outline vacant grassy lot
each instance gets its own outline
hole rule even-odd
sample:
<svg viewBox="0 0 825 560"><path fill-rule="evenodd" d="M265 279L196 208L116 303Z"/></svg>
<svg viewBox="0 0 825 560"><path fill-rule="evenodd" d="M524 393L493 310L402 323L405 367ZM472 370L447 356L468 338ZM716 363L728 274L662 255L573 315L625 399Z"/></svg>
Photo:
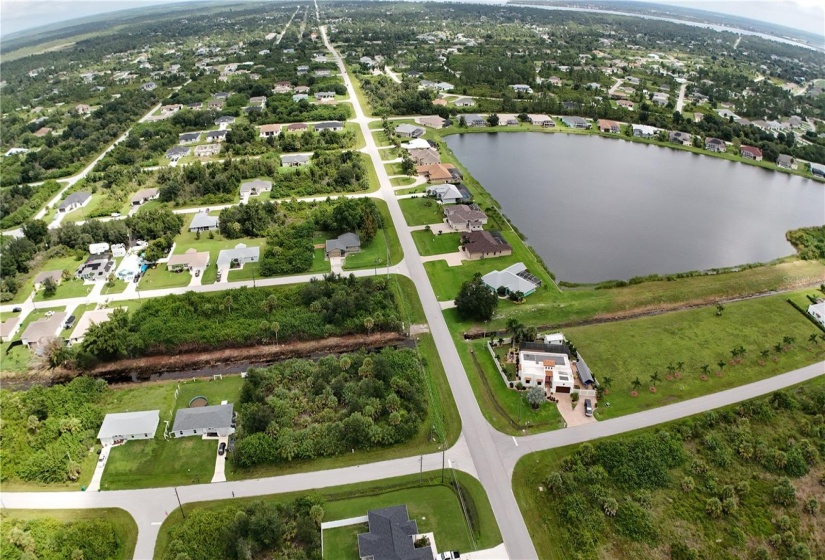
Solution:
<svg viewBox="0 0 825 560"><path fill-rule="evenodd" d="M717 316L715 307L707 307L630 320L566 329L565 334L576 346L599 381L610 377L609 408L598 406L596 417L607 418L647 409L748 383L825 359L825 343L810 344L809 335L822 333L786 301L786 294L727 304L721 316ZM741 346L747 350L740 363L732 361L731 351ZM632 383L637 377L641 382L637 397L631 397ZM671 365L679 371L679 378L666 368ZM783 343L785 336L796 340L791 344ZM651 376L657 373L660 381L651 381ZM703 365L709 365L707 375L703 374ZM774 347L778 344L782 349L778 353ZM767 357L760 356L763 351L769 352ZM655 393L648 388L655 385Z"/></svg>
<svg viewBox="0 0 825 560"><path fill-rule="evenodd" d="M399 204L405 217L408 226L415 226L433 224L438 224L443 222L443 211L442 206L432 199L424 197L419 198L415 198L399 200Z"/></svg>
<svg viewBox="0 0 825 560"><path fill-rule="evenodd" d="M367 244L362 246L361 252L346 257L344 264L344 270L350 270L364 268L382 267L387 266L387 249L389 245L389 265L397 264L403 257L403 253L397 233L393 225L386 202L376 199L375 203L382 216L384 225L382 230L377 232L374 238Z"/></svg>
<svg viewBox="0 0 825 560"><path fill-rule="evenodd" d="M46 297L42 288L35 293L34 301L45 301L84 297L90 293L94 286L91 284L85 284L83 280L73 279L69 280L65 280L60 283L52 296Z"/></svg>
<svg viewBox="0 0 825 560"><path fill-rule="evenodd" d="M113 448L101 481L101 490L115 490L209 483L214 473L214 467L217 444L216 440L204 440L197 436L170 439L166 442L161 436L154 439L130 441L124 445Z"/></svg>
<svg viewBox="0 0 825 560"><path fill-rule="evenodd" d="M410 518L415 519L421 532L434 532L436 544L440 550L458 549L464 552L475 549L491 548L501 542L501 536L484 489L476 479L459 471L446 470L443 484L440 471L425 472L422 477L414 475L350 485L319 489L313 492L325 498L324 521L330 521L364 515L371 509L406 504ZM274 503L289 502L310 492L300 491L285 494L230 500L202 502L183 505L186 512L198 508L221 509L239 507L247 503L262 500ZM169 514L161 528L155 550L155 557L162 557L168 547L170 528L181 521L180 510ZM334 535L332 539L333 550L325 552L325 559L344 558L351 545L346 530ZM464 501L471 516L470 529L461 507L453 480L458 482ZM325 547L329 544L326 530L324 535Z"/></svg>
<svg viewBox="0 0 825 560"><path fill-rule="evenodd" d="M133 558L138 532L137 524L127 511L117 508L102 508L100 509L53 510L12 510L4 509L3 516L3 521L20 520L27 521L45 519L54 520L64 523L87 520L97 520L102 519L111 524L115 532L119 547L117 555L110 560L129 560Z"/></svg>
<svg viewBox="0 0 825 560"><path fill-rule="evenodd" d="M540 560L561 560L583 558L670 560L680 558L726 559L731 558L822 558L825 550L820 512L809 514L803 507L813 498L822 502L821 457L807 464L799 451L812 443L798 428L810 422L822 402L823 377L783 391L788 400L763 397L721 410L637 432L527 455L516 466L513 477L514 492ZM654 435L662 430L679 435L676 445L669 448L665 460L673 466L663 466L659 455L641 450L658 442ZM795 495L793 503L779 503L774 497L774 488L788 475ZM559 492L547 484L551 473L560 473L569 490ZM608 458L635 447L638 451L629 457L625 454L625 468ZM786 454L801 459L779 467L772 459L775 453L781 460ZM618 509L614 517L603 514L607 498L614 500ZM639 484L629 484L628 475L650 472L657 479L641 477ZM725 508L717 515L708 513L709 504L717 500ZM754 445L768 449L766 458L749 455ZM820 401L805 398L818 390ZM803 542L806 554L793 554ZM772 536L784 531L783 538L778 541ZM755 552L763 547L767 554Z"/></svg>
<svg viewBox="0 0 825 560"><path fill-rule="evenodd" d="M457 233L445 233L436 235L429 231L413 231L412 236L420 255L425 256L456 252L459 249L461 234Z"/></svg>
<svg viewBox="0 0 825 560"><path fill-rule="evenodd" d="M34 279L38 273L43 271L68 270L73 273L83 261L78 259L73 256L49 259L42 263L42 266L33 268L29 274L27 279L8 303L20 303L26 300L34 289Z"/></svg>
<svg viewBox="0 0 825 560"><path fill-rule="evenodd" d="M142 276L138 285L140 290L144 291L168 288L184 287L190 284L192 277L189 272L169 272L164 264L158 264L153 267L151 265Z"/></svg>

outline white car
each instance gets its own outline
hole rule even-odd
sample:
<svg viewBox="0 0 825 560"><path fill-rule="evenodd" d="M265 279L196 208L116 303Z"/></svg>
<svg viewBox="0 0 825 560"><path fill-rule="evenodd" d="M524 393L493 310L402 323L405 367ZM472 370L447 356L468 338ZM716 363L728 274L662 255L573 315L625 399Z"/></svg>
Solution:
<svg viewBox="0 0 825 560"><path fill-rule="evenodd" d="M460 551L447 551L439 554L438 559L441 560L452 560L460 558Z"/></svg>

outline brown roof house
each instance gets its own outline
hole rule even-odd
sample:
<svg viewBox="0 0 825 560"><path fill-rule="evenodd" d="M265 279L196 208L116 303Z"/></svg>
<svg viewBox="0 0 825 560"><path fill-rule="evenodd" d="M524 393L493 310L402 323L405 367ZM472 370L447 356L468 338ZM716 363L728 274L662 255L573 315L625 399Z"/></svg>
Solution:
<svg viewBox="0 0 825 560"><path fill-rule="evenodd" d="M758 148L752 146L742 145L740 148L740 155L745 158L754 160L755 161L762 161L763 158L762 151Z"/></svg>
<svg viewBox="0 0 825 560"><path fill-rule="evenodd" d="M481 231L486 224L488 219L487 215L476 205L459 204L452 206L445 206L444 211L445 221L449 226L458 231Z"/></svg>
<svg viewBox="0 0 825 560"><path fill-rule="evenodd" d="M167 269L172 272L185 271L187 270L193 273L197 270L204 272L209 264L211 254L207 251L199 252L194 248L190 248L183 254L178 254L170 256L167 263Z"/></svg>
<svg viewBox="0 0 825 560"><path fill-rule="evenodd" d="M507 256L512 254L512 248L498 231L472 231L461 234L461 245L460 249L466 256L467 260L475 260L485 258L501 256Z"/></svg>
<svg viewBox="0 0 825 560"><path fill-rule="evenodd" d="M620 123L611 120L603 119L598 119L598 128L600 132L607 133L620 133Z"/></svg>
<svg viewBox="0 0 825 560"><path fill-rule="evenodd" d="M451 164L440 164L424 165L420 165L416 167L417 173L425 176L430 184L437 184L444 183L453 179L454 175L452 171L455 167Z"/></svg>
<svg viewBox="0 0 825 560"><path fill-rule="evenodd" d="M21 336L21 343L28 348L39 352L53 339L58 338L63 328L67 314L64 312L58 312L49 316L30 323Z"/></svg>
<svg viewBox="0 0 825 560"><path fill-rule="evenodd" d="M410 159L417 165L424 166L437 164L441 163L439 152L434 148L418 148L409 150Z"/></svg>
<svg viewBox="0 0 825 560"><path fill-rule="evenodd" d="M35 289L39 289L49 277L58 285L62 282L62 271L58 270L53 271L43 271L39 273L35 276L34 283Z"/></svg>
<svg viewBox="0 0 825 560"><path fill-rule="evenodd" d="M267 124L259 127L259 137L262 138L274 137L278 135L281 128L281 124Z"/></svg>
<svg viewBox="0 0 825 560"><path fill-rule="evenodd" d="M131 201L131 206L139 206L151 200L159 198L159 190L156 188L145 188L138 191L132 196Z"/></svg>
<svg viewBox="0 0 825 560"><path fill-rule="evenodd" d="M11 340L17 332L21 324L20 317L11 317L0 324L0 341L7 342Z"/></svg>

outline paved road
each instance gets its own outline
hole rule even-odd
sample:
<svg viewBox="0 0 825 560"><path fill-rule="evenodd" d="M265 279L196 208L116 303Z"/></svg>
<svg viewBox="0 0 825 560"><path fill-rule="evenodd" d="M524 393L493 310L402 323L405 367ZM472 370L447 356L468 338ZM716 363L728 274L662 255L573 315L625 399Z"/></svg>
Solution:
<svg viewBox="0 0 825 560"><path fill-rule="evenodd" d="M684 104L685 94L688 83L686 82L681 85L678 96L675 108L676 112L681 112L683 108Z"/></svg>

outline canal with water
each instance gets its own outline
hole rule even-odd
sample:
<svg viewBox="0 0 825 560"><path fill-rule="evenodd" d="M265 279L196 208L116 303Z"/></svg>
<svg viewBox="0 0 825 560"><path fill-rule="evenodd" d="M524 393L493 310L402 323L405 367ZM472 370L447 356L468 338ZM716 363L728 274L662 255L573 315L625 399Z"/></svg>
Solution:
<svg viewBox="0 0 825 560"><path fill-rule="evenodd" d="M788 229L825 224L825 185L809 179L681 150L596 136L524 132L450 135L445 141L468 170L500 204L504 214L512 220L560 280L585 283L647 275L711 269L772 260L795 252L784 236Z"/></svg>

